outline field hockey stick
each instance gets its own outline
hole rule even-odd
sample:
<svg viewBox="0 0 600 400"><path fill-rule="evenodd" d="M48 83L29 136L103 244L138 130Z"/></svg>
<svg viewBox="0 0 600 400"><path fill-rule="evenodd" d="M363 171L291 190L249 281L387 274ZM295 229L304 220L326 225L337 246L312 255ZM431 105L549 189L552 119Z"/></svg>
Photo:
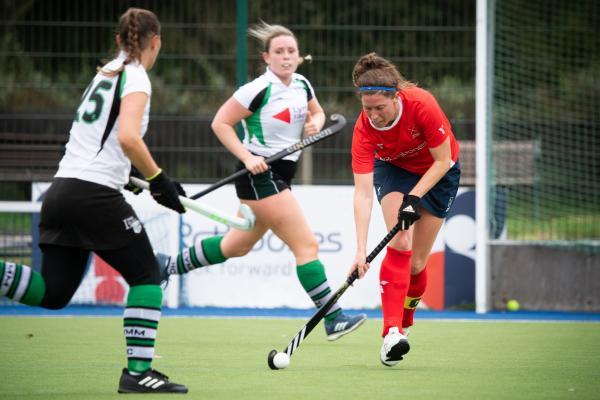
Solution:
<svg viewBox="0 0 600 400"><path fill-rule="evenodd" d="M223 212L207 205L184 196L179 196L179 199L184 207L208 218L224 224L236 229L243 230L251 230L254 226L256 218L250 207L245 204L240 204L239 210L243 217L234 216ZM149 183L141 179L134 177L130 177L130 181L133 185L148 191L150 187Z"/></svg>
<svg viewBox="0 0 600 400"><path fill-rule="evenodd" d="M265 159L265 163L268 164L281 159L331 136L341 131L341 130L346 124L346 118L340 114L334 114L329 118L336 123L329 127L292 145ZM215 183L202 191L191 196L188 197L191 199L197 199L251 172L246 169L242 169L227 177Z"/></svg>
<svg viewBox="0 0 600 400"><path fill-rule="evenodd" d="M339 299L358 277L358 272L356 269L346 280L344 283L334 294L310 319L302 328L291 341L282 353L287 354L288 360L302 342L319 323L329 310ZM400 224L397 223L366 258L366 263L370 263L400 230ZM268 364L271 369L280 369L274 364L273 360L277 353L276 349L272 349L268 356Z"/></svg>

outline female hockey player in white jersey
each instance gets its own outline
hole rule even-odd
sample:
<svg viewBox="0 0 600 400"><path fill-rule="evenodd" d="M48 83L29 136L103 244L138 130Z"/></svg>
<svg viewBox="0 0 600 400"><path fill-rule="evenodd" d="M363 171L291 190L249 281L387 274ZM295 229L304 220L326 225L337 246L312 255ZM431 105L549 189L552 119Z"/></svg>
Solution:
<svg viewBox="0 0 600 400"><path fill-rule="evenodd" d="M120 51L116 58L100 68L83 95L71 128L65 154L42 204L39 241L42 252L42 269L41 274L24 265L0 261L0 294L29 305L58 310L66 306L80 284L92 250L119 272L130 286L124 316L124 332L127 348L128 366L122 371L118 389L119 393L187 393L187 387L169 381L167 377L151 368L157 329L161 313L162 298L159 267L145 231L133 210L120 192L127 183L132 162L149 181L152 194L157 202L180 213L185 211L178 198L182 190L157 166L142 138L148 126L151 90L151 84L146 71L153 67L161 47L160 24L155 14L145 9L130 8L120 17L116 39Z"/></svg>
<svg viewBox="0 0 600 400"><path fill-rule="evenodd" d="M214 236L205 239L170 259L165 270L169 274L182 274L203 266L220 263L231 257L246 255L270 228L292 251L297 265L297 275L304 289L318 308L333 295L328 283L324 267L318 257L318 243L290 189L300 151L271 164L269 169L264 159L301 140L302 134L311 135L318 133L325 123L325 115L308 80L295 72L301 61L296 37L290 30L282 26L263 23L250 29L249 33L260 42L263 48L262 58L268 66L265 73L237 90L219 109L212 123L213 130L225 147L240 160L236 169L246 168L252 173L239 179L235 183L237 194L241 202L250 206L256 215L256 225L252 231L231 230L224 236ZM363 314L351 317L343 313L339 305L335 304L325 317L325 329L329 340L335 340L359 327L367 317ZM234 127L239 121L243 124L245 136L242 142L237 136Z"/></svg>

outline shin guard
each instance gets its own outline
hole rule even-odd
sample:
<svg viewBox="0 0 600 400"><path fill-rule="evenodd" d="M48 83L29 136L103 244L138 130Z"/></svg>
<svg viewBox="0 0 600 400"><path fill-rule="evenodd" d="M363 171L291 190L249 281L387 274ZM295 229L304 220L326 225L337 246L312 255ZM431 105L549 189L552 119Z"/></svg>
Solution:
<svg viewBox="0 0 600 400"><path fill-rule="evenodd" d="M185 274L195 269L211 265L223 263L227 259L221 252L220 246L223 236L214 236L205 239L194 245L185 249L175 257L171 257L168 262L167 271L169 275L178 274Z"/></svg>
<svg viewBox="0 0 600 400"><path fill-rule="evenodd" d="M401 330L403 318L404 305L409 285L410 277L410 265L411 251L401 251L388 247L386 255L381 265L380 272L380 284L383 319L383 329L382 336L386 335L390 327L397 327Z"/></svg>
<svg viewBox="0 0 600 400"><path fill-rule="evenodd" d="M300 282L307 293L311 298L317 308L319 308L329 300L334 295L328 283L324 267L320 260L315 260L302 265L298 265L296 271ZM336 318L341 312L341 308L336 302L329 310L326 316L324 317L325 321L330 321Z"/></svg>
<svg viewBox="0 0 600 400"><path fill-rule="evenodd" d="M137 373L142 373L150 369L154 353L154 349L158 324L161 316L162 294L162 288L158 285L139 285L130 287L126 308L124 314L124 334L126 339L128 363L128 370Z"/></svg>
<svg viewBox="0 0 600 400"><path fill-rule="evenodd" d="M406 328L413 325L414 314L419 303L426 289L427 281L427 270L424 269L416 275L411 275L410 284L404 306L404 311L402 323L402 328Z"/></svg>
<svg viewBox="0 0 600 400"><path fill-rule="evenodd" d="M41 274L27 266L10 262L0 261L0 297L5 296L20 303L32 306L39 306L44 296L46 289L45 282Z"/></svg>

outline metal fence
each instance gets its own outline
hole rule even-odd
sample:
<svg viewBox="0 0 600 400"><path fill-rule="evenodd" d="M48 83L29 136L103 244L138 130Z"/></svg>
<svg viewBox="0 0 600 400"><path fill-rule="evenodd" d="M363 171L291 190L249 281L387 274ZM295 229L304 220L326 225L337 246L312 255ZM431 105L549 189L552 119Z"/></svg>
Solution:
<svg viewBox="0 0 600 400"><path fill-rule="evenodd" d="M349 119L349 125L342 134L314 148L312 157L307 157L299 181L320 184L347 184L351 182L349 148L353 122L360 109L351 84L351 70L359 56L374 51L393 60L405 76L434 92L453 123L458 139L474 139L474 47L475 2L460 0L428 0L417 2L391 0L269 1L227 0L220 2L204 0L147 1L67 0L41 1L4 0L0 6L3 30L0 45L0 168L0 182L50 179L62 152L75 108L97 65L112 54L116 20L131 5L154 10L162 22L163 48L158 62L151 74L153 89L151 119L147 140L159 163L175 177L188 182L212 182L232 172L233 160L210 131L209 124L219 105L228 98L239 84L258 75L263 68L258 47L239 29L262 20L286 25L297 34L302 54L311 53L315 62L301 66L299 72L308 77L327 113L341 112Z"/></svg>

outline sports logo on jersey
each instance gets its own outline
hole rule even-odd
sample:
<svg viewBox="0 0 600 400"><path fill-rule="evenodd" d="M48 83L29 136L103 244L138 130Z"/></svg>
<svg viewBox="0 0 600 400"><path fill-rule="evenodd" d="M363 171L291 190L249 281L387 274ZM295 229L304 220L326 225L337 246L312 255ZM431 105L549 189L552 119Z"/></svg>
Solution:
<svg viewBox="0 0 600 400"><path fill-rule="evenodd" d="M421 132L420 132L413 126L409 128L409 132L411 135L411 136L413 139L421 135Z"/></svg>
<svg viewBox="0 0 600 400"><path fill-rule="evenodd" d="M133 216L126 218L123 220L126 230L132 229L135 234L139 234L142 230L142 225L140 221L134 216Z"/></svg>
<svg viewBox="0 0 600 400"><path fill-rule="evenodd" d="M307 107L293 107L291 108L287 108L277 114L273 115L273 118L277 119L284 122L288 124L292 123L303 122L305 121L307 113Z"/></svg>
<svg viewBox="0 0 600 400"><path fill-rule="evenodd" d="M445 135L445 131L443 125L442 123L442 125L439 129L438 127L438 131L440 131L442 135Z"/></svg>
<svg viewBox="0 0 600 400"><path fill-rule="evenodd" d="M409 157L413 157L420 151L424 148L426 147L426 142L422 142L417 146L413 148L393 156L383 157L376 155L380 160L388 162L402 157L402 158Z"/></svg>
<svg viewBox="0 0 600 400"><path fill-rule="evenodd" d="M289 124L291 120L290 108L287 108L282 111L274 115L273 114L273 118L278 119Z"/></svg>
<svg viewBox="0 0 600 400"><path fill-rule="evenodd" d="M383 150L384 146L383 143L377 143L378 148L381 150Z"/></svg>

